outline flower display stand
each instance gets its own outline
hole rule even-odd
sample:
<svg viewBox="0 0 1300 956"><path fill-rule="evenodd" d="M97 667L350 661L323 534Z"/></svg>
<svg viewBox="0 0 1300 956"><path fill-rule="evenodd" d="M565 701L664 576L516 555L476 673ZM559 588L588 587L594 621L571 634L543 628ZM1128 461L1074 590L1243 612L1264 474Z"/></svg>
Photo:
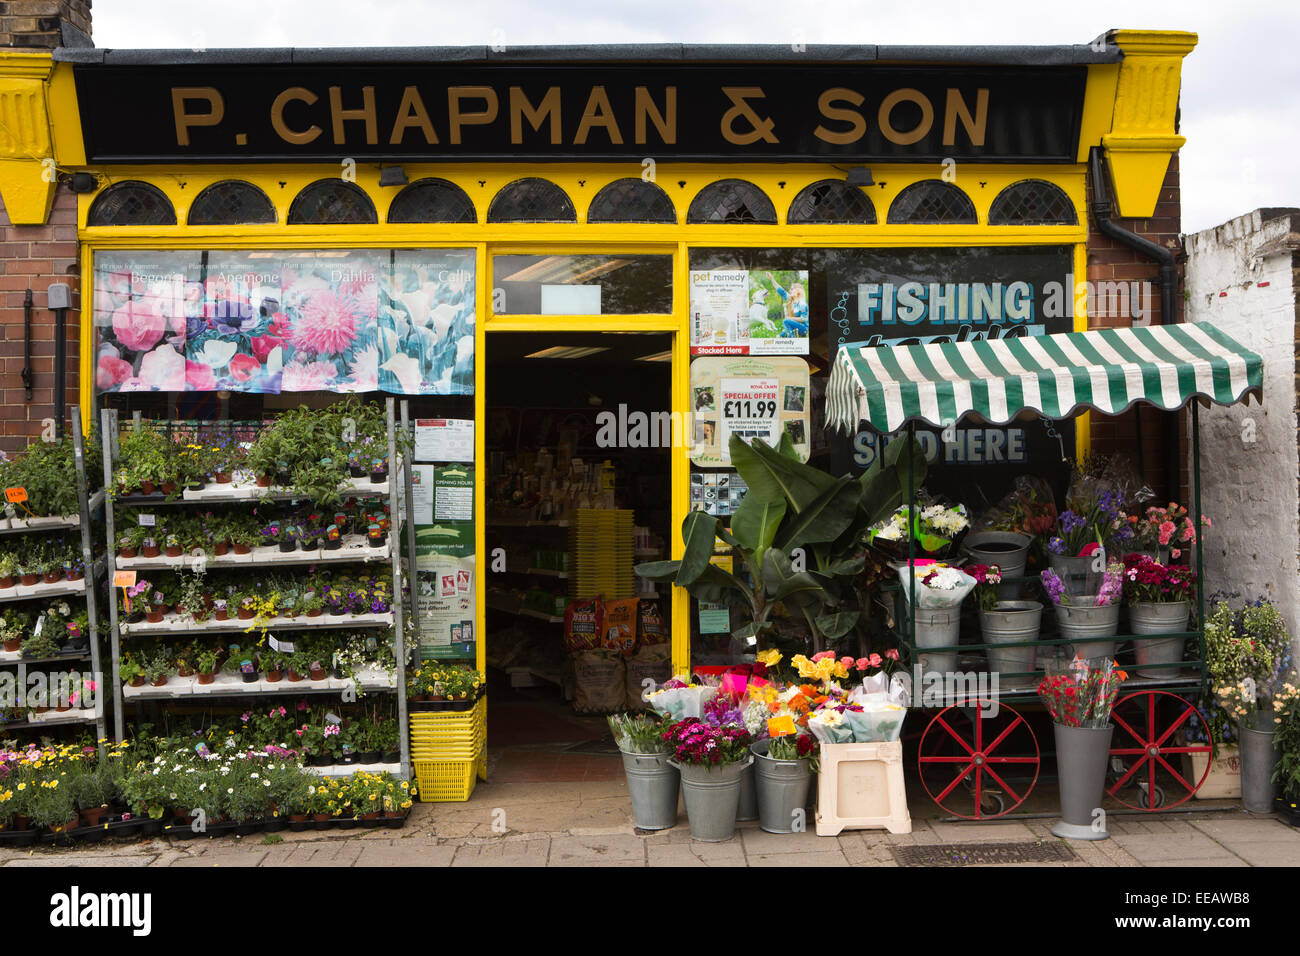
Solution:
<svg viewBox="0 0 1300 956"><path fill-rule="evenodd" d="M901 741L871 743L821 744L816 823L817 836L834 836L846 829L883 829L900 834L910 833L912 828L906 797Z"/></svg>

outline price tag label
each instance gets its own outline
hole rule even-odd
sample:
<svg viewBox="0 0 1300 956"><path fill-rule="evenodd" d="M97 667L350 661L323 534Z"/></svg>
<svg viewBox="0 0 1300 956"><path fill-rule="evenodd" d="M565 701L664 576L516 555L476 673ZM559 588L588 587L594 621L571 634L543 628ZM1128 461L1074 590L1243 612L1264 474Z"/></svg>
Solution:
<svg viewBox="0 0 1300 956"><path fill-rule="evenodd" d="M129 588L136 584L137 576L137 571L133 570L117 570L114 572L113 587Z"/></svg>
<svg viewBox="0 0 1300 956"><path fill-rule="evenodd" d="M778 717L768 719L767 724L769 737L780 737L794 734L796 731L793 716L789 714L785 714Z"/></svg>
<svg viewBox="0 0 1300 956"><path fill-rule="evenodd" d="M156 526L156 516L153 514L139 514L137 520L139 526L146 527L152 527Z"/></svg>
<svg viewBox="0 0 1300 956"><path fill-rule="evenodd" d="M5 489L5 496L7 502L15 504L26 502L28 498L27 490L23 487L11 487Z"/></svg>

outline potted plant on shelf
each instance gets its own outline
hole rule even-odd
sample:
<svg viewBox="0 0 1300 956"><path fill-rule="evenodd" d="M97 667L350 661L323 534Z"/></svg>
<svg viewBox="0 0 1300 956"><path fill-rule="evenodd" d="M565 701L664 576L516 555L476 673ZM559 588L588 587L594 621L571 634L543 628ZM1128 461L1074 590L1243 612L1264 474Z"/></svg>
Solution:
<svg viewBox="0 0 1300 956"><path fill-rule="evenodd" d="M160 652L148 660L145 666L145 678L152 686L159 687L166 685L171 671L171 666L165 654Z"/></svg>
<svg viewBox="0 0 1300 956"><path fill-rule="evenodd" d="M12 553L7 551L0 554L0 590L12 589L15 585L18 568L18 558Z"/></svg>
<svg viewBox="0 0 1300 956"><path fill-rule="evenodd" d="M1130 631L1136 635L1180 634L1186 631L1197 584L1197 573L1189 567L1161 564L1142 554L1130 554L1125 557L1124 593L1128 603ZM1159 641L1141 640L1134 641L1139 675L1143 677L1176 677L1178 667L1151 666L1177 664L1183 660L1186 637L1175 637Z"/></svg>
<svg viewBox="0 0 1300 956"><path fill-rule="evenodd" d="M268 683L276 683L282 680L284 672L287 666L287 656L279 652L272 652L261 657L261 663L265 670L265 678Z"/></svg>
<svg viewBox="0 0 1300 956"><path fill-rule="evenodd" d="M60 648L54 637L43 628L38 628L39 633L34 632L21 641L20 650L23 658L30 660L40 660L53 658L59 656Z"/></svg>
<svg viewBox="0 0 1300 956"><path fill-rule="evenodd" d="M130 658L125 658L119 666L119 675L130 687L139 687L144 685L146 672L144 666L137 660Z"/></svg>
<svg viewBox="0 0 1300 956"><path fill-rule="evenodd" d="M25 587L35 586L40 580L41 576L37 566L32 563L30 559L24 559L19 567L19 572L20 584Z"/></svg>
<svg viewBox="0 0 1300 956"><path fill-rule="evenodd" d="M197 682L202 685L208 685L214 682L218 667L219 651L214 648L205 648L196 655L197 677Z"/></svg>
<svg viewBox="0 0 1300 956"><path fill-rule="evenodd" d="M1108 656L1084 660L1077 657L1063 669L1051 668L1038 687L1039 696L1053 718L1061 805L1061 821L1051 829L1054 835L1068 839L1101 840L1109 836L1103 823L1099 830L1093 810L1101 805L1114 726L1109 719L1121 684L1128 676Z"/></svg>
<svg viewBox="0 0 1300 956"><path fill-rule="evenodd" d="M636 827L645 830L658 830L675 827L681 778L678 767L670 765L672 752L665 735L671 724L655 714L623 714L607 717L609 727L622 756Z"/></svg>

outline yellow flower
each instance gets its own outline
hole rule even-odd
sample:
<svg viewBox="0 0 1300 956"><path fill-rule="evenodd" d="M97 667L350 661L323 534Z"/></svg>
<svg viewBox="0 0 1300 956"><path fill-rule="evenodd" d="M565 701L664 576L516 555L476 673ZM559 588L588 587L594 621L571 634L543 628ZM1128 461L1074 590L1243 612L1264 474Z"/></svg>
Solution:
<svg viewBox="0 0 1300 956"><path fill-rule="evenodd" d="M783 659L783 655L778 650L773 648L759 653L756 657L757 661L769 667L774 667Z"/></svg>

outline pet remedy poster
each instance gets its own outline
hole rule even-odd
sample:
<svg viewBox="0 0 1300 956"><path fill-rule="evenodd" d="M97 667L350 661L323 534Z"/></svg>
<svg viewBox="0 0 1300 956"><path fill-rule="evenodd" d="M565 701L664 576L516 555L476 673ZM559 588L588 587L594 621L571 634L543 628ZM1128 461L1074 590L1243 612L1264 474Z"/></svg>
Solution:
<svg viewBox="0 0 1300 956"><path fill-rule="evenodd" d="M691 355L807 355L809 351L808 271L804 270L761 270L717 269L690 272Z"/></svg>
<svg viewBox="0 0 1300 956"><path fill-rule="evenodd" d="M95 258L93 312L97 334L96 385L100 392L166 391L273 393L306 391L361 392L380 390L406 395L467 395L474 391L475 259L473 250L383 250L219 251L99 253Z"/></svg>

